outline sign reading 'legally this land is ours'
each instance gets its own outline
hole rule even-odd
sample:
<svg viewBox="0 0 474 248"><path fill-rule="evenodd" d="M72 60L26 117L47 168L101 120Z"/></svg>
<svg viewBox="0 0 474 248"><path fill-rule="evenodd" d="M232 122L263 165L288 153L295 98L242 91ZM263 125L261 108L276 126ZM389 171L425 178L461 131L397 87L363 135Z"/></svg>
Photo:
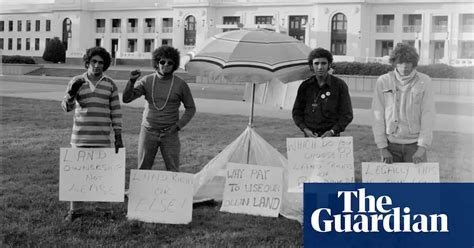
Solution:
<svg viewBox="0 0 474 248"><path fill-rule="evenodd" d="M128 219L152 223L181 224L189 224L192 220L192 213L194 178L193 174L164 171L140 170L131 170L130 175L130 182L128 198L128 210L127 215Z"/></svg>
<svg viewBox="0 0 474 248"><path fill-rule="evenodd" d="M124 202L125 173L125 148L121 148L116 155L114 148L60 148L60 160L59 197L60 201L88 201L111 202Z"/></svg>
<svg viewBox="0 0 474 248"><path fill-rule="evenodd" d="M283 187L282 183L283 177L283 168L268 166L262 166L245 164L227 163L227 169L226 180L223 198L222 205L220 210L225 212L246 214L273 217L278 217L281 208Z"/></svg>
<svg viewBox="0 0 474 248"><path fill-rule="evenodd" d="M425 182L436 183L440 181L439 168L439 163L421 163L417 164L411 163L395 163L389 164L378 162L362 162L362 182L394 183L420 183Z"/></svg>
<svg viewBox="0 0 474 248"><path fill-rule="evenodd" d="M328 137L326 138L287 138L288 169L289 173L288 191L293 192L302 192L304 182L354 182L354 168L353 145L353 141L352 137Z"/></svg>

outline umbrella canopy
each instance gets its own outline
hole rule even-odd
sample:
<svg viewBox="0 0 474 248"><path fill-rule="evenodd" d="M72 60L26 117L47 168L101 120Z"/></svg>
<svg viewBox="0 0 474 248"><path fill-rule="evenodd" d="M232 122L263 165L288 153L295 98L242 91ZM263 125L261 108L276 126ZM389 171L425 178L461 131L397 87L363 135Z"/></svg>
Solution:
<svg viewBox="0 0 474 248"><path fill-rule="evenodd" d="M185 67L186 71L193 75L210 77L215 78L222 76L229 81L234 82L257 83L265 83L270 81L275 78L284 83L304 79L311 75L306 58L312 49L300 41L286 35L263 29L256 30L240 30L221 33L210 38L203 44L187 54L190 58Z"/></svg>

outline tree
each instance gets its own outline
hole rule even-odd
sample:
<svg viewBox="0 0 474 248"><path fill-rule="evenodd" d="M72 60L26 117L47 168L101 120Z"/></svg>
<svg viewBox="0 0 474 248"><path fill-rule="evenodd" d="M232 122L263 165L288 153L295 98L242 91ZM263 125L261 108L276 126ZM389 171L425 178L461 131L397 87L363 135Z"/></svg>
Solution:
<svg viewBox="0 0 474 248"><path fill-rule="evenodd" d="M47 43L42 57L45 61L49 61L55 63L62 62L63 64L66 60L66 49L63 43L60 41L58 37L55 37Z"/></svg>

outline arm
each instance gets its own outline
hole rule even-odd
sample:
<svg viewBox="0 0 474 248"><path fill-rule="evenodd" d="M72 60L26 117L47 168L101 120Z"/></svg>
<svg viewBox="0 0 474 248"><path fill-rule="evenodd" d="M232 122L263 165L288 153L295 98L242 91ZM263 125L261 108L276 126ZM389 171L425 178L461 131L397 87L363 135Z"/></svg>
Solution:
<svg viewBox="0 0 474 248"><path fill-rule="evenodd" d="M85 82L84 78L79 77L75 77L70 80L70 81L67 88L66 94L63 99L61 103L62 109L67 112L69 112L75 109L75 102L76 96L78 93L81 87Z"/></svg>
<svg viewBox="0 0 474 248"><path fill-rule="evenodd" d="M432 88L432 83L429 77L425 83L425 89L423 97L421 109L422 113L421 114L421 118L420 133L418 139L418 146L425 147L425 148L430 146L432 142L433 136L433 129L435 120L436 108L435 110L434 92Z"/></svg>
<svg viewBox="0 0 474 248"><path fill-rule="evenodd" d="M183 82L182 97L182 101L185 108L184 114L181 117L176 124L179 130L183 128L186 126L196 113L196 109L192 94L189 87L187 83Z"/></svg>
<svg viewBox="0 0 474 248"><path fill-rule="evenodd" d="M373 122L372 129L374 137L374 140L378 148L387 148L388 144L387 138L385 133L386 128L385 117L385 105L382 86L383 84L382 80L379 76L375 85L372 103Z"/></svg>
<svg viewBox="0 0 474 248"><path fill-rule="evenodd" d="M114 143L117 154L119 148L123 147L122 134L121 136L122 128L122 116L119 97L118 94L118 89L114 82L112 92L109 98L109 106L111 115L112 127L114 131L114 139L115 137Z"/></svg>
<svg viewBox="0 0 474 248"><path fill-rule="evenodd" d="M298 89L294 104L292 111L292 117L296 126L297 126L303 131L307 127L304 122L304 112L306 104L305 94L303 84L301 84Z"/></svg>
<svg viewBox="0 0 474 248"><path fill-rule="evenodd" d="M145 94L145 90L143 85L144 81L143 77L142 79L135 87L135 84L136 80L140 77L141 73L139 70L135 70L131 72L131 75L129 80L123 92L122 101L125 103L129 103L136 99Z"/></svg>
<svg viewBox="0 0 474 248"><path fill-rule="evenodd" d="M348 88L344 81L342 84L339 91L339 98L340 100L338 106L338 116L339 114L338 122L332 127L333 133L339 133L344 131L345 129L353 119L353 111L352 107L351 100Z"/></svg>

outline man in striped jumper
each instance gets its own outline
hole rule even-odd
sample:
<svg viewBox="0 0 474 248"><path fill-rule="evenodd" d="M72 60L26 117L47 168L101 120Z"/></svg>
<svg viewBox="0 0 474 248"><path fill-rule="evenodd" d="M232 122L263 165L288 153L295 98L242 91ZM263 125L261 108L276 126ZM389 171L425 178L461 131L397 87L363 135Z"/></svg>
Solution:
<svg viewBox="0 0 474 248"><path fill-rule="evenodd" d="M87 50L83 58L84 65L87 71L83 74L73 77L69 83L67 88L67 92L62 101L61 105L63 110L67 112L74 110L73 127L71 138L71 143L72 147L92 148L109 147L115 146L116 153L123 145L121 134L122 126L122 117L118 92L118 88L112 79L104 74L111 64L111 56L103 47L94 47ZM71 202L69 212L65 219L67 221L72 221L81 215L83 211L81 202ZM110 133L112 128L114 132L114 140L112 142Z"/></svg>

